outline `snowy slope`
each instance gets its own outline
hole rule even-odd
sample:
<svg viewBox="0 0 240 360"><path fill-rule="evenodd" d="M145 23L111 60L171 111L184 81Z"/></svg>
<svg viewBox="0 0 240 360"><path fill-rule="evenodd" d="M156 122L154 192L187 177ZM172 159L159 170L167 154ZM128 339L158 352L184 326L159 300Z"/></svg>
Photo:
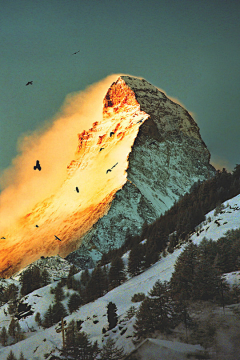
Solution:
<svg viewBox="0 0 240 360"><path fill-rule="evenodd" d="M174 269L174 265L178 257L186 245L183 246L160 260L143 273L135 277L130 279L120 286L114 289L102 297L91 303L84 305L76 312L70 315L65 318L68 324L72 320L84 320L83 326L82 330L86 331L90 336L91 341L98 340L100 346L106 338L102 333L102 328L107 325L106 309L107 305L110 301L114 302L117 306L119 318L119 322L116 328L109 332L111 337L116 340L117 346L123 346L127 354L135 348L132 341L134 317L129 320L126 317L126 313L133 304L137 308L141 303L132 303L131 298L135 293L142 292L146 294L153 286L158 279L162 281L170 279ZM31 305L35 313L31 316L20 320L20 325L26 333L26 339L10 347L5 348L0 346L0 359L5 360L11 348L15 355L19 357L21 350L28 360L45 360L44 355L54 349L61 348L62 344L61 334L55 332L55 326L45 330L40 329L34 319L36 312L40 310L43 315L45 313L50 303L54 302L54 295L50 293L50 288L57 285L57 282L35 291L24 298L27 303ZM214 217L214 210L207 214L207 218L211 217L211 221L202 223L201 228L202 232L197 237L197 231L192 236L192 241L198 245L204 236L216 240L228 230L239 227L240 221L240 194L232 199L224 203L226 207L221 213ZM4 314L4 309L6 310L7 305L0 308L0 327L4 326L8 327L10 320L10 316ZM239 278L239 273L227 274L226 278L231 283L236 282ZM127 266L128 252L122 259ZM69 298L67 296L63 302L66 307ZM77 280L80 276L80 272L74 276ZM219 227L215 222L217 219L221 224ZM65 289L65 293L73 291Z"/></svg>
<svg viewBox="0 0 240 360"><path fill-rule="evenodd" d="M206 219L211 218L210 222L205 221L198 227L201 227L200 231L196 232L192 237L193 243L199 243L205 236L209 239L216 240L222 236L229 230L236 229L240 227L240 195L238 195L231 199L226 201L223 203L225 208L218 215L214 215L215 210L213 210L206 215ZM220 226L216 223L219 222ZM199 236L196 235L199 233Z"/></svg>

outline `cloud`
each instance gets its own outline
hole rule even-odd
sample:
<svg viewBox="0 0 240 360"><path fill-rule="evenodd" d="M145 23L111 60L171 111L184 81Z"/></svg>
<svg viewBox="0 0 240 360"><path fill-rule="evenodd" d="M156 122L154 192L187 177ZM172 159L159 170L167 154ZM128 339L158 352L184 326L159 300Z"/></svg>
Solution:
<svg viewBox="0 0 240 360"><path fill-rule="evenodd" d="M22 135L18 142L18 148L19 154L12 161L12 165L1 173L0 184L2 191L0 197L0 216L1 226L8 226L19 217L29 212L36 203L52 195L61 185L66 178L67 174L67 166L74 157L77 148L78 140L77 134L90 128L93 122L101 120L102 114L103 99L109 87L120 75L115 74L109 76L101 81L90 86L84 91L77 93L68 94L62 107L52 120L44 123L42 127L33 132ZM32 170L38 159L42 167L42 171Z"/></svg>

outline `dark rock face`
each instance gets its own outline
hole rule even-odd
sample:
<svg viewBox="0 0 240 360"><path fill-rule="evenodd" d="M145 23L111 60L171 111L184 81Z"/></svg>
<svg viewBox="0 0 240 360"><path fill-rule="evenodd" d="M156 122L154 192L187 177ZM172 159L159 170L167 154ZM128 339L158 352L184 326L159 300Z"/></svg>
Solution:
<svg viewBox="0 0 240 360"><path fill-rule="evenodd" d="M67 259L79 265L84 263L84 259L90 264L90 258L94 261L99 259L102 253L122 245L127 234L138 235L144 222L150 223L170 208L179 197L188 191L195 181L202 181L211 177L215 174L215 170L209 162L210 154L200 135L199 128L189 113L181 106L170 99L162 92L145 80L122 75L110 88L104 100L104 117L119 113L123 107L126 115L126 108L139 107L139 110L147 115L141 120L134 120L134 115L129 109L129 114L132 118L133 127L136 121L141 124L128 158L127 179L121 190L117 191L107 214L98 220L89 232L83 237L82 246L75 252L69 255Z"/></svg>

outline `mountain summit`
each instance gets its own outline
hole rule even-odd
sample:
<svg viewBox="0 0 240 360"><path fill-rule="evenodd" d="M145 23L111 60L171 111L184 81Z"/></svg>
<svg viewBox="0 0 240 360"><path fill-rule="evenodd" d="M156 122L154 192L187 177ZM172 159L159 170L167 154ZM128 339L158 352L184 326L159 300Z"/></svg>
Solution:
<svg viewBox="0 0 240 360"><path fill-rule="evenodd" d="M198 126L187 111L145 80L128 76L121 76L109 88L103 102L103 115L101 121L95 121L89 130L85 130L78 135L78 146L73 159L66 169L66 176L60 188L51 196L37 203L28 214L20 218L17 224L9 229L1 228L1 233L4 237L0 245L1 262L0 267L0 276L5 277L11 275L42 256L60 255L69 259L79 265L99 259L104 251L121 246L128 234L138 235L144 222L152 222L173 205L176 200L190 189L194 182L204 180L214 175L215 169L209 164L210 154L200 135Z"/></svg>
<svg viewBox="0 0 240 360"><path fill-rule="evenodd" d="M91 259L99 259L102 253L122 245L127 235L136 235L140 233L143 224L152 222L167 210L198 180L202 181L214 175L215 169L209 164L210 154L200 135L198 126L189 113L181 106L170 99L163 93L144 79L127 76L121 76L109 89L104 99L103 122L109 121L112 125L111 139L121 140L137 129L137 135L132 140L132 146L127 156L128 164L125 183L115 194L108 213L100 219L82 239L82 246L66 258L80 266L84 266L87 259L91 265ZM108 133L98 139L102 150L108 147Z"/></svg>

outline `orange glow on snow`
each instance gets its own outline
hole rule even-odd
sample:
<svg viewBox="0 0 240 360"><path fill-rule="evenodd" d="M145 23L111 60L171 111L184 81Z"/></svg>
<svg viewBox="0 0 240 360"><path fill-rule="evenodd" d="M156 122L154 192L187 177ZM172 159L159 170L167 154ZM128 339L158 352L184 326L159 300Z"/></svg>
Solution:
<svg viewBox="0 0 240 360"><path fill-rule="evenodd" d="M36 132L30 136L25 136L20 145L21 154L13 160L13 167L5 171L1 179L1 184L5 187L0 198L0 237L6 237L0 241L0 276L4 277L9 276L28 264L43 256L59 255L64 257L81 245L81 238L93 225L96 221L106 213L115 194L126 182L128 161L128 156L140 126L139 120L148 118L148 114L142 112L133 92L120 78L121 90L113 85L103 105L103 100L112 82L117 80L119 75L113 75L88 88L85 92L67 97L64 106L51 125L45 125L45 129ZM32 170L38 158L42 167L42 171ZM56 240L55 235L59 237L62 241Z"/></svg>

